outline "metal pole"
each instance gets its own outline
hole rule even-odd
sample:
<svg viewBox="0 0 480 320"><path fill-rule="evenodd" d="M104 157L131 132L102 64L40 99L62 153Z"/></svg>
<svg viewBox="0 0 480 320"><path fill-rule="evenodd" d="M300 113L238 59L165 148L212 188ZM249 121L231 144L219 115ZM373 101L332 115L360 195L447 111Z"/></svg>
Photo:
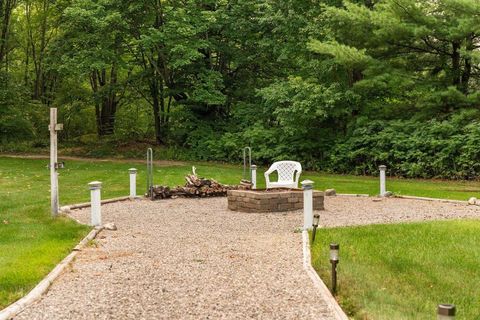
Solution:
<svg viewBox="0 0 480 320"><path fill-rule="evenodd" d="M301 182L303 191L304 199L304 227L303 225L304 230L306 230L312 227L313 221L313 186L314 182L310 180L305 180Z"/></svg>
<svg viewBox="0 0 480 320"><path fill-rule="evenodd" d="M151 198L153 198L153 194L152 190L153 186L153 152L152 148L148 148L147 151L147 196Z"/></svg>
<svg viewBox="0 0 480 320"><path fill-rule="evenodd" d="M130 198L132 198L132 199L136 197L136 181L137 169L135 168L131 168L129 169L130 183Z"/></svg>
<svg viewBox="0 0 480 320"><path fill-rule="evenodd" d="M51 195L51 213L53 217L58 216L59 208L58 182L57 155L57 108L50 108L50 123L49 127L50 135L50 171L51 189L50 187Z"/></svg>
<svg viewBox="0 0 480 320"><path fill-rule="evenodd" d="M337 289L337 265L338 261L333 261L331 262L332 266L332 294L335 295L336 295Z"/></svg>
<svg viewBox="0 0 480 320"><path fill-rule="evenodd" d="M244 181L247 177L246 176L246 168L247 164L246 159L246 152L248 149L249 161L249 168L251 168L252 164L251 147L245 147L243 150L243 165L244 163L243 172L243 179Z"/></svg>
<svg viewBox="0 0 480 320"><path fill-rule="evenodd" d="M101 224L101 187L102 183L98 181L95 181L88 184L91 191L91 225L94 226L100 226Z"/></svg>

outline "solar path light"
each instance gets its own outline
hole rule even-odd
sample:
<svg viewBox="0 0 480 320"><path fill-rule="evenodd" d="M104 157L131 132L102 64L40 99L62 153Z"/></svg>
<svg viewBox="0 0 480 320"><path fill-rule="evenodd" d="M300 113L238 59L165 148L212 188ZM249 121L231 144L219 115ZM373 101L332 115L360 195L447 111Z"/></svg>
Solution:
<svg viewBox="0 0 480 320"><path fill-rule="evenodd" d="M437 319L440 320L454 320L455 318L456 309L455 305L451 304L439 304L437 310Z"/></svg>
<svg viewBox="0 0 480 320"><path fill-rule="evenodd" d="M312 239L312 244L314 243L316 235L316 229L318 228L319 222L319 218L320 218L319 214L314 214L313 221Z"/></svg>
<svg viewBox="0 0 480 320"><path fill-rule="evenodd" d="M337 290L337 272L336 268L339 261L339 244L333 243L331 244L330 245L330 261L332 265L332 273L331 271L332 279L332 294L335 295Z"/></svg>

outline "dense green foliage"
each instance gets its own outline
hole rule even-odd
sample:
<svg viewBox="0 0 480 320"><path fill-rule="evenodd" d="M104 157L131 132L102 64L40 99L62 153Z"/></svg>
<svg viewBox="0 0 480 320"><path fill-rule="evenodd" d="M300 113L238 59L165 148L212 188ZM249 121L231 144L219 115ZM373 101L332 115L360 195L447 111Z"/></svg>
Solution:
<svg viewBox="0 0 480 320"><path fill-rule="evenodd" d="M480 58L480 4L475 0L418 1L414 0L285 0L230 0L188 1L156 0L127 1L99 0L7 0L0 12L0 47L0 139L4 144L21 140L37 145L45 145L48 107L57 107L65 129L62 133L62 144L87 145L101 140L104 144L147 142L185 150L195 159L231 161L239 159L241 147L252 145L256 163L286 158L299 160L308 168L363 174L375 173L378 163L386 164L393 175L414 177L476 178L479 174L479 156L474 142L478 134Z"/></svg>
<svg viewBox="0 0 480 320"><path fill-rule="evenodd" d="M480 224L477 220L458 220L386 225L375 225L354 227L323 229L317 231L316 239L312 249L312 264L329 287L331 283L331 270L328 247L331 242L340 243L340 261L338 267L338 299L344 310L356 319L402 320L435 319L437 304L449 302L457 306L456 320L478 319L480 315L480 302L478 298L480 291L477 285L480 278L476 270L480 257L478 253Z"/></svg>

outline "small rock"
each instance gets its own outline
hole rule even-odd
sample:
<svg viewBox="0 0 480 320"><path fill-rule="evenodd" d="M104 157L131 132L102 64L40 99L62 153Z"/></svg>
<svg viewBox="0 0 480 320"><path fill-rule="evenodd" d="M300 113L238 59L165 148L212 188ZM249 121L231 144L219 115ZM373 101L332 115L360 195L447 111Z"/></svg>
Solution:
<svg viewBox="0 0 480 320"><path fill-rule="evenodd" d="M382 198L373 198L372 201L375 202L380 202L384 199Z"/></svg>
<svg viewBox="0 0 480 320"><path fill-rule="evenodd" d="M112 222L113 223L108 223L104 225L104 229L108 230L115 231L117 230L117 226Z"/></svg>
<svg viewBox="0 0 480 320"><path fill-rule="evenodd" d="M477 198L473 197L472 197L468 200L468 204L471 205L476 205L477 203Z"/></svg>
<svg viewBox="0 0 480 320"><path fill-rule="evenodd" d="M336 190L334 189L326 189L325 192L325 196L336 196Z"/></svg>
<svg viewBox="0 0 480 320"><path fill-rule="evenodd" d="M384 195L384 197L392 197L393 195L393 193L389 191L387 191Z"/></svg>

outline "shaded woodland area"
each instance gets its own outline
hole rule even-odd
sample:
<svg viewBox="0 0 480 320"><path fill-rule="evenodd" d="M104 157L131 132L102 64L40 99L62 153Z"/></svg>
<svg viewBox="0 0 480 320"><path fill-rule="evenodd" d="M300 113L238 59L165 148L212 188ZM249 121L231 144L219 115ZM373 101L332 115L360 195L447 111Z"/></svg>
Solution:
<svg viewBox="0 0 480 320"><path fill-rule="evenodd" d="M480 172L479 124L480 108L479 78L480 64L480 3L476 0L362 0L352 1L330 0L233 0L199 1L142 0L130 1L95 0L0 0L0 139L3 151L13 150L21 145L28 149L47 146L48 107L57 107L65 129L61 134L62 145L82 146L130 144L154 144L180 150L191 159L233 161L239 160L241 147L251 145L257 164L282 159L299 160L309 169L361 174L374 174L379 164L387 164L390 174L408 177L477 178Z"/></svg>

